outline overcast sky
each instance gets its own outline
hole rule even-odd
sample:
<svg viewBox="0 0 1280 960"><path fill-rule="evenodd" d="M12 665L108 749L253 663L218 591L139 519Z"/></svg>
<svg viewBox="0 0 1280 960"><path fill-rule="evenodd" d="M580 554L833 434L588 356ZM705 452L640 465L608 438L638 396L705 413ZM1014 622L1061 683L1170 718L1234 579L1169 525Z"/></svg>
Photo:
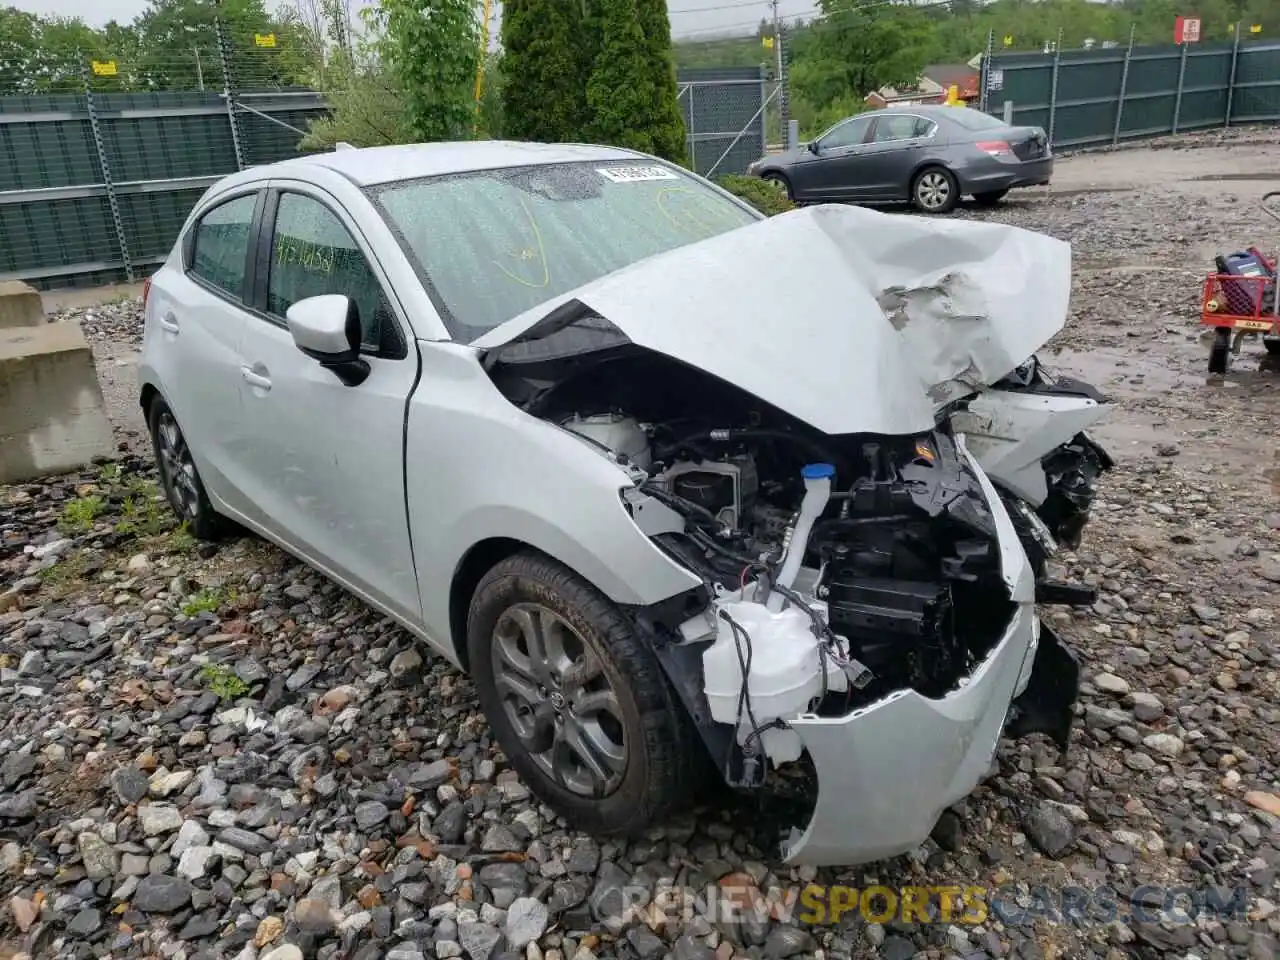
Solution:
<svg viewBox="0 0 1280 960"><path fill-rule="evenodd" d="M668 0L674 36L696 38L728 32L748 33L761 17L771 15L768 0ZM127 24L146 6L145 0L6 0L19 8L40 14L79 17L95 27L114 19ZM779 9L781 15L787 18L811 14L815 6L813 0L780 0Z"/></svg>

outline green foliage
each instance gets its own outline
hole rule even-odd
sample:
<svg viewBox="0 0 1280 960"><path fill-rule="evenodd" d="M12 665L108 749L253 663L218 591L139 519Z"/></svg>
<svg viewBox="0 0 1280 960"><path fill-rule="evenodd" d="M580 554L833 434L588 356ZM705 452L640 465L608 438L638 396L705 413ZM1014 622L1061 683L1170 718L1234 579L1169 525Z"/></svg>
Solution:
<svg viewBox="0 0 1280 960"><path fill-rule="evenodd" d="M464 140L469 134L475 115L474 89L479 56L480 26L476 6L469 0L383 0L373 17L382 31L379 46L380 56L390 68L398 87L404 91L407 127L416 141Z"/></svg>
<svg viewBox="0 0 1280 960"><path fill-rule="evenodd" d="M647 118L651 132L654 153L673 162L686 163L686 133L680 106L677 99L678 90L674 63L671 52L671 31L666 0L635 0L637 15L644 37L647 72L655 87L655 94Z"/></svg>
<svg viewBox="0 0 1280 960"><path fill-rule="evenodd" d="M925 12L910 6L894 5L870 8L853 0L821 0L820 5L827 18L815 26L805 41L796 43L790 81L797 96L823 106L852 94L860 98L884 85L911 86L938 52L934 25Z"/></svg>
<svg viewBox="0 0 1280 960"><path fill-rule="evenodd" d="M234 700L247 694L250 689L249 685L229 668L223 665L211 663L207 663L201 668L200 675L207 688L221 700L226 701Z"/></svg>
<svg viewBox="0 0 1280 960"><path fill-rule="evenodd" d="M329 114L313 119L299 145L303 150L326 150L343 141L357 147L378 146L411 142L415 139L408 120L407 97L393 76L382 70L372 68L348 72L327 97L331 110Z"/></svg>
<svg viewBox="0 0 1280 960"><path fill-rule="evenodd" d="M582 52L587 31L582 3L577 0L508 0L503 6L501 36L503 49L502 78L503 136L515 139L549 142L582 140L584 120L587 116L586 81L589 59Z"/></svg>
<svg viewBox="0 0 1280 960"><path fill-rule="evenodd" d="M505 128L504 95L506 84L505 57L498 53L489 53L485 58L482 90L476 121L476 135L479 139L506 137Z"/></svg>
<svg viewBox="0 0 1280 960"><path fill-rule="evenodd" d="M766 215L771 216L794 209L794 205L788 198L784 189L776 183L755 177L732 175L726 175L715 179L719 185L748 203Z"/></svg>
<svg viewBox="0 0 1280 960"><path fill-rule="evenodd" d="M586 90L587 103L591 113L592 140L651 153L655 150L654 131L647 121L658 93L646 49L646 40L638 17L635 0L598 0L601 13L601 43Z"/></svg>
<svg viewBox="0 0 1280 960"><path fill-rule="evenodd" d="M191 595L183 604L181 608L182 613L190 618L206 612L216 612L222 605L225 599L223 592L215 588L208 588Z"/></svg>
<svg viewBox="0 0 1280 960"><path fill-rule="evenodd" d="M66 503L58 521L58 528L65 533L83 533L92 528L94 522L105 510L106 504L102 497L94 495L77 498Z"/></svg>

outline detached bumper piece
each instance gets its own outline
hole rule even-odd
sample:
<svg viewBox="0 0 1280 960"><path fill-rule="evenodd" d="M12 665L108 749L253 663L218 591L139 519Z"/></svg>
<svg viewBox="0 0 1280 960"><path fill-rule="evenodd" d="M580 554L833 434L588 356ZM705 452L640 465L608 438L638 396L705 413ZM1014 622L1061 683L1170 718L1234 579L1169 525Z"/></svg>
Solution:
<svg viewBox="0 0 1280 960"><path fill-rule="evenodd" d="M1036 602L1042 604L1051 604L1081 607L1091 606L1097 601L1098 595L1097 589L1086 585L1042 578L1036 585Z"/></svg>
<svg viewBox="0 0 1280 960"><path fill-rule="evenodd" d="M1079 695L1080 667L1076 655L1050 628L1042 623L1030 678L1025 689L1013 702L1005 733L1011 739L1042 732L1050 737L1063 753L1067 752L1071 729L1074 722L1074 705Z"/></svg>

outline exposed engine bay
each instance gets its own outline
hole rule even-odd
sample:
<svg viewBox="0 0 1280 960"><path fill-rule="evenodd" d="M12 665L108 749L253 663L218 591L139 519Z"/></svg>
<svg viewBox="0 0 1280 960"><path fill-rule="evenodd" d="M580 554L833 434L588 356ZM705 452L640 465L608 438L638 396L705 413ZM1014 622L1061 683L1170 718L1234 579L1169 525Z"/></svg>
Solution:
<svg viewBox="0 0 1280 960"><path fill-rule="evenodd" d="M936 699L955 689L1001 637L1016 607L1003 577L996 524L980 482L944 418L935 430L904 438L865 435L825 436L730 385L668 358L629 346L585 358L534 360L491 368L496 384L528 411L571 432L631 472L636 486L627 502L655 543L705 582L701 599L653 626L660 641L658 653L679 690L731 784L758 787L766 774L766 757L775 766L800 758L802 745L785 721L801 713L841 716L902 689Z"/></svg>

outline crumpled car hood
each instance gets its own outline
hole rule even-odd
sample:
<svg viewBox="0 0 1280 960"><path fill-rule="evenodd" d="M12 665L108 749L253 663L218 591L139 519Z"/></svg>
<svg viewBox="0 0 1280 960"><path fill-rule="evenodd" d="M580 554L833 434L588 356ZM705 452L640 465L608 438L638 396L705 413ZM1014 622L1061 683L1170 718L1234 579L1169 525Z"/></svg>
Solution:
<svg viewBox="0 0 1280 960"><path fill-rule="evenodd" d="M823 205L793 211L643 260L554 299L503 324L472 344L483 351L517 340L554 309L576 299L635 343L699 368L737 386L827 434L863 432L901 435L933 429L940 407L1000 379L1052 337L1066 322L1070 288L1070 244L1037 233L1000 224L888 214L842 205Z"/></svg>

